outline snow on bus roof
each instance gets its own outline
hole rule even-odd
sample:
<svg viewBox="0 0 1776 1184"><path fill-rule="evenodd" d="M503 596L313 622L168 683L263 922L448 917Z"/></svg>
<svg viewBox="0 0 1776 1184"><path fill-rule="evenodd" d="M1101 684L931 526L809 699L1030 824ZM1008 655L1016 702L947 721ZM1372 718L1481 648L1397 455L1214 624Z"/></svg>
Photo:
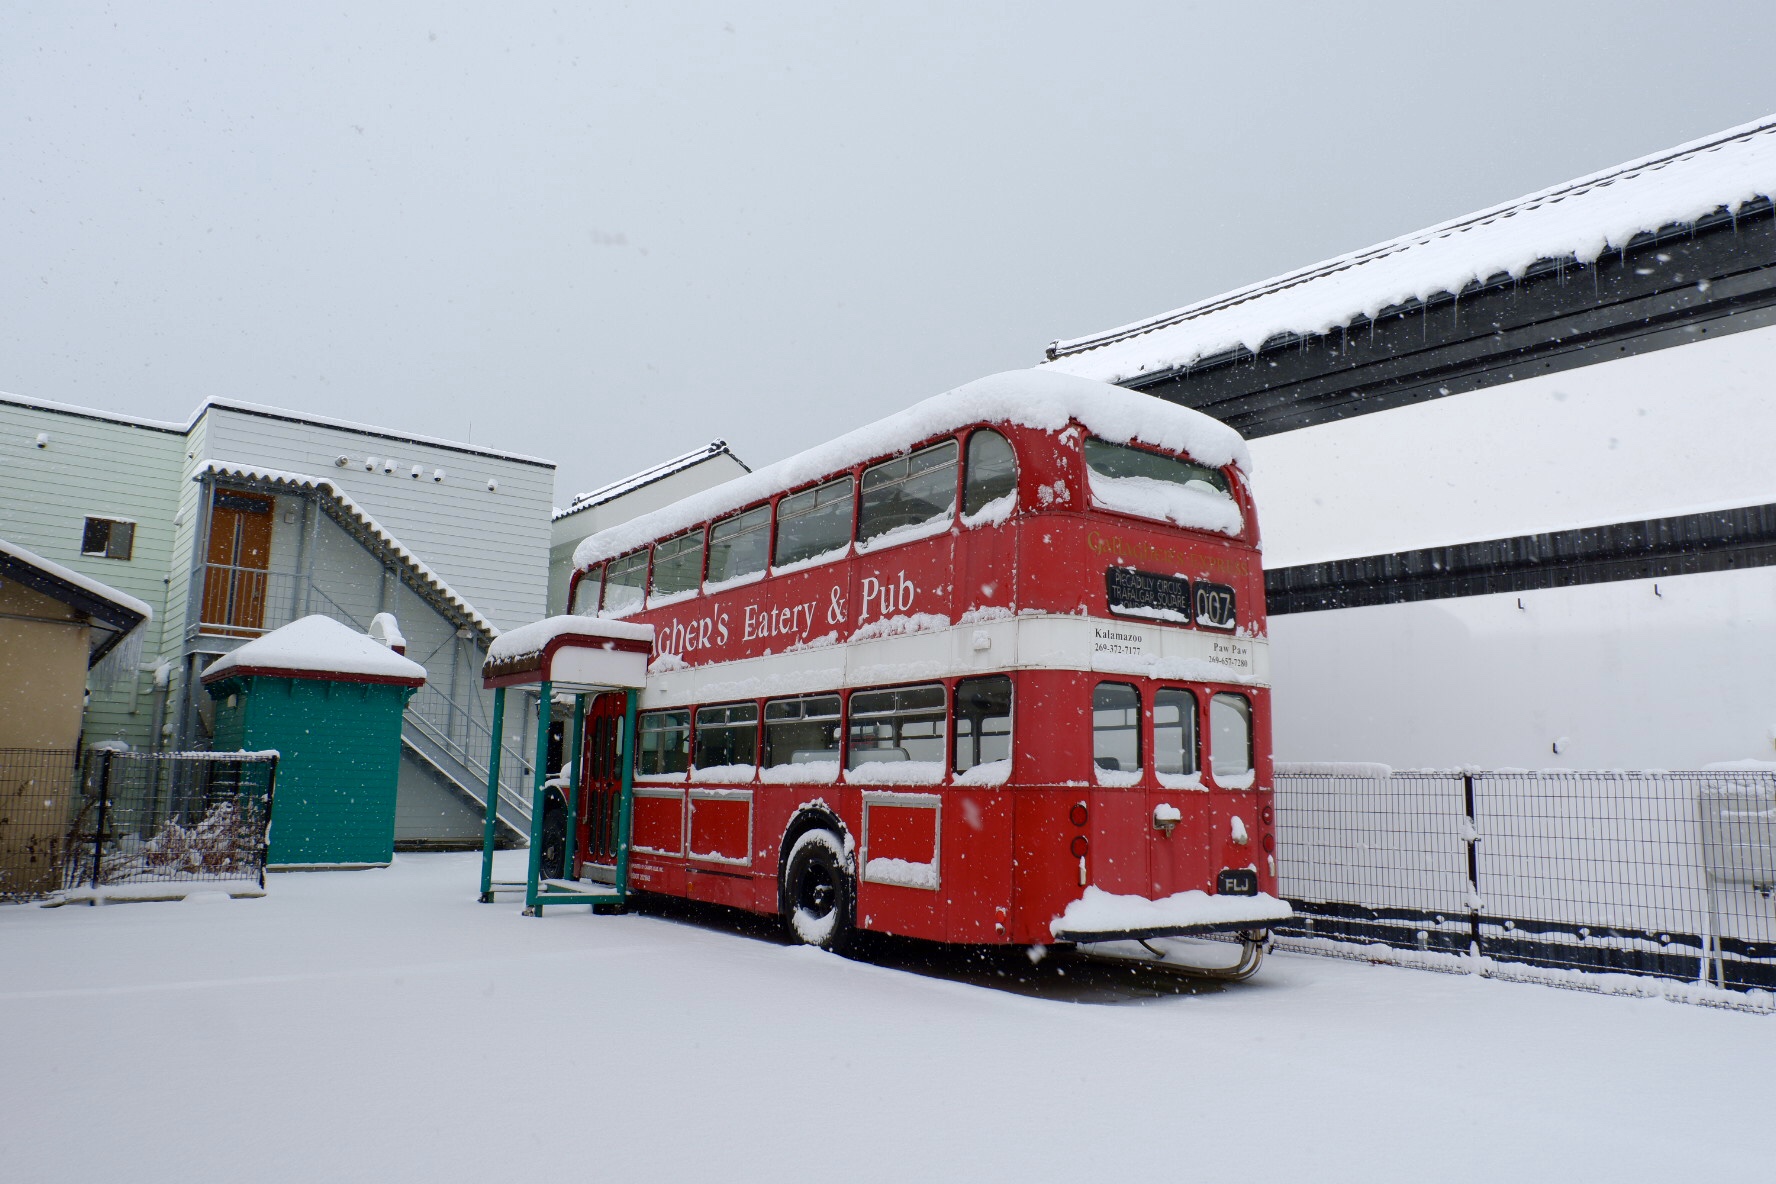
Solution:
<svg viewBox="0 0 1776 1184"><path fill-rule="evenodd" d="M1005 423L1057 433L1076 420L1100 438L1119 443L1139 442L1187 455L1214 468L1232 464L1249 471L1251 461L1244 441L1235 430L1199 412L1098 381L1029 368L992 375L964 385L803 452L584 539L575 550L575 566L582 568L851 466L905 450L936 435L974 423Z"/></svg>
<svg viewBox="0 0 1776 1184"><path fill-rule="evenodd" d="M1321 334L1392 308L1460 292L1468 285L1503 275L1520 278L1537 262L1570 259L1586 264L1642 234L1691 224L1722 209L1734 214L1750 202L1776 195L1776 119L1775 115L1364 249L1125 326L1051 345L1045 368L1114 383L1172 371L1242 348L1256 353L1273 338Z"/></svg>

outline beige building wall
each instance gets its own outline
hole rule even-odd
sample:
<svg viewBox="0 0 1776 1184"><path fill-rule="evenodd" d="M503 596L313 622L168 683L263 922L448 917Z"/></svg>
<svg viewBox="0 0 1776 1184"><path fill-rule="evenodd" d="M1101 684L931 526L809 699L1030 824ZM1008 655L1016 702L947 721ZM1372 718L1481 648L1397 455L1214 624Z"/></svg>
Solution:
<svg viewBox="0 0 1776 1184"><path fill-rule="evenodd" d="M0 582L0 748L74 749L79 741L89 650L89 629L84 618L63 603L11 581Z"/></svg>

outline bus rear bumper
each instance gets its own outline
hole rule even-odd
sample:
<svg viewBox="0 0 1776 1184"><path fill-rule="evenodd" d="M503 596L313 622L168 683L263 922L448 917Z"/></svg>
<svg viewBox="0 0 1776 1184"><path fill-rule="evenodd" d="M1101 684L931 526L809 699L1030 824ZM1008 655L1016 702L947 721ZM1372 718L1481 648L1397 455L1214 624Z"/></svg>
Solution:
<svg viewBox="0 0 1776 1184"><path fill-rule="evenodd" d="M1156 900L1134 895L1115 895L1089 886L1083 895L1049 923L1055 941L1082 943L1262 931L1293 917L1289 903L1266 893L1252 896L1220 896L1193 890Z"/></svg>

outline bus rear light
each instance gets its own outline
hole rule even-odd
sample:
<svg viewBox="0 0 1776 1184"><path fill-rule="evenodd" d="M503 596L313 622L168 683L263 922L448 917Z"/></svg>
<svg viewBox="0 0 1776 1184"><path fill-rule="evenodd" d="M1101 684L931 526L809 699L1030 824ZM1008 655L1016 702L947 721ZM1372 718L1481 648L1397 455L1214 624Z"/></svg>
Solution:
<svg viewBox="0 0 1776 1184"><path fill-rule="evenodd" d="M1070 821L1077 827L1084 827L1088 820L1088 811L1085 802L1078 802L1071 807L1069 814Z"/></svg>
<svg viewBox="0 0 1776 1184"><path fill-rule="evenodd" d="M1273 824L1274 812L1272 805L1266 804L1261 807L1260 815L1262 823L1267 826Z"/></svg>
<svg viewBox="0 0 1776 1184"><path fill-rule="evenodd" d="M1266 832L1263 836L1262 841L1263 850L1268 854L1274 853L1275 849L1275 843L1274 836L1270 833Z"/></svg>
<svg viewBox="0 0 1776 1184"><path fill-rule="evenodd" d="M1089 846L1087 838L1081 834L1073 838L1069 848L1072 855L1082 859L1086 856Z"/></svg>

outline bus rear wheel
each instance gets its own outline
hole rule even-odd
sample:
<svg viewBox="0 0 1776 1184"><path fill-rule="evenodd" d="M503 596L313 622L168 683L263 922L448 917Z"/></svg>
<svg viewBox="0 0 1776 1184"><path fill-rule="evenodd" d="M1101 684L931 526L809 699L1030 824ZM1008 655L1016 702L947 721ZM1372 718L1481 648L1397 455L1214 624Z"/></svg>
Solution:
<svg viewBox="0 0 1776 1184"><path fill-rule="evenodd" d="M786 859L781 895L785 919L791 935L803 943L834 952L842 952L851 939L853 927L854 892L841 839L830 830L813 829L798 837Z"/></svg>

